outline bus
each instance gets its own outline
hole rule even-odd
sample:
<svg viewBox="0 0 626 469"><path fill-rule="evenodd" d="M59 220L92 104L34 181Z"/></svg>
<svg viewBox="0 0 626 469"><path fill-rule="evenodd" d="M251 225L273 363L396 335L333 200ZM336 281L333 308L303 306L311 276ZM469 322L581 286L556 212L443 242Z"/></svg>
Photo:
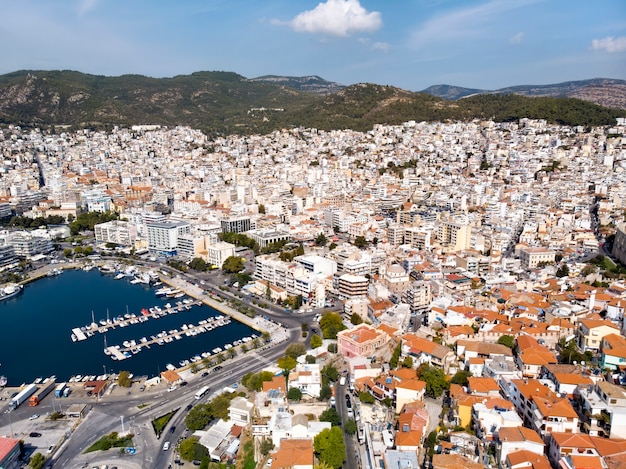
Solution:
<svg viewBox="0 0 626 469"><path fill-rule="evenodd" d="M209 386L204 386L204 387L197 391L195 395L195 399L201 399L209 390Z"/></svg>

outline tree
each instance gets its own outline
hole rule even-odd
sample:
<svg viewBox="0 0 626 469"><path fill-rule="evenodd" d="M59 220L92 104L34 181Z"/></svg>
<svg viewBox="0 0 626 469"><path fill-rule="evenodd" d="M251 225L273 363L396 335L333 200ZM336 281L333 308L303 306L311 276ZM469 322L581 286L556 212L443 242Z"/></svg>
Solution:
<svg viewBox="0 0 626 469"><path fill-rule="evenodd" d="M314 364L317 362L316 357L313 356L309 354L308 353L305 357L305 362L308 364Z"/></svg>
<svg viewBox="0 0 626 469"><path fill-rule="evenodd" d="M324 233L320 233L315 239L315 244L318 246L324 246L327 244L328 240Z"/></svg>
<svg viewBox="0 0 626 469"><path fill-rule="evenodd" d="M222 266L222 270L226 273L238 273L244 269L244 263L242 258L238 256L229 256L224 262Z"/></svg>
<svg viewBox="0 0 626 469"><path fill-rule="evenodd" d="M35 453L31 458L29 464L29 466L33 469L40 469L44 466L46 459L44 455L40 453Z"/></svg>
<svg viewBox="0 0 626 469"><path fill-rule="evenodd" d="M557 276L556 277L560 278L567 277L569 274L569 268L567 264L562 264L557 270L555 274Z"/></svg>
<svg viewBox="0 0 626 469"><path fill-rule="evenodd" d="M376 403L375 402L375 398L369 393L361 391L358 396L361 403L372 404Z"/></svg>
<svg viewBox="0 0 626 469"><path fill-rule="evenodd" d="M323 342L323 339L318 335L316 334L311 336L310 343L311 348L314 349L319 347L322 346Z"/></svg>
<svg viewBox="0 0 626 469"><path fill-rule="evenodd" d="M131 387L132 382L130 377L130 373L127 371L120 371L119 375L118 376L118 386L123 387Z"/></svg>
<svg viewBox="0 0 626 469"><path fill-rule="evenodd" d="M426 394L431 397L438 398L449 386L445 374L442 369L430 365L425 363L418 368L417 373L418 378L426 383Z"/></svg>
<svg viewBox="0 0 626 469"><path fill-rule="evenodd" d="M357 425L354 419L348 419L345 423L344 427L344 431L349 435L354 435L357 431Z"/></svg>
<svg viewBox="0 0 626 469"><path fill-rule="evenodd" d="M266 213L266 209L264 204L258 204L258 213L260 214L264 214Z"/></svg>
<svg viewBox="0 0 626 469"><path fill-rule="evenodd" d="M365 248L368 244L368 243L364 236L357 236L354 241L354 246L360 249Z"/></svg>
<svg viewBox="0 0 626 469"><path fill-rule="evenodd" d="M302 343L297 342L289 345L285 350L285 355L289 357L291 357L295 359L299 356L307 354L306 353L306 346Z"/></svg>
<svg viewBox="0 0 626 469"><path fill-rule="evenodd" d="M345 326L340 315L336 313L330 312L326 312L321 318L319 322L321 328L323 333L323 337L327 339L336 339L338 332L345 329Z"/></svg>
<svg viewBox="0 0 626 469"><path fill-rule="evenodd" d="M401 366L405 368L412 368L413 366L413 358L409 355L408 355L404 357L404 358Z"/></svg>
<svg viewBox="0 0 626 469"><path fill-rule="evenodd" d="M264 438L259 447L259 449L262 455L267 456L274 448L274 444L271 438Z"/></svg>
<svg viewBox="0 0 626 469"><path fill-rule="evenodd" d="M302 398L302 392L299 388L293 387L291 387L287 393L287 397L289 401L300 401Z"/></svg>
<svg viewBox="0 0 626 469"><path fill-rule="evenodd" d="M194 270L198 271L203 272L208 270L208 266L207 262L200 258L195 257L189 264L189 267Z"/></svg>
<svg viewBox="0 0 626 469"><path fill-rule="evenodd" d="M509 335L503 335L498 339L497 343L505 346L511 349L513 348L515 343L515 339L513 336Z"/></svg>
<svg viewBox="0 0 626 469"><path fill-rule="evenodd" d="M321 373L323 378L325 378L330 381L336 382L338 380L339 374L337 369L331 364L327 364L327 365L323 367Z"/></svg>
<svg viewBox="0 0 626 469"><path fill-rule="evenodd" d="M355 312L355 313L352 314L350 320L351 324L356 325L363 323L363 320L359 314Z"/></svg>
<svg viewBox="0 0 626 469"><path fill-rule="evenodd" d="M452 378L450 382L453 384L456 384L462 386L467 386L469 382L468 378L472 376L471 372L467 370L459 370Z"/></svg>
<svg viewBox="0 0 626 469"><path fill-rule="evenodd" d="M334 426L339 426L341 423L341 418L335 408L331 407L322 412L319 417L320 421L330 422Z"/></svg>
<svg viewBox="0 0 626 469"><path fill-rule="evenodd" d="M332 395L332 391L329 385L326 383L327 384L322 384L320 391L320 395L319 400L322 401L329 400Z"/></svg>
<svg viewBox="0 0 626 469"><path fill-rule="evenodd" d="M333 468L338 469L342 466L345 458L345 444L342 432L339 427L331 427L333 428L323 430L314 438L314 450L318 455L320 460Z"/></svg>
<svg viewBox="0 0 626 469"><path fill-rule="evenodd" d="M393 369L397 368L399 362L399 358L401 354L402 350L402 344L398 343L395 348L389 361L389 366Z"/></svg>
<svg viewBox="0 0 626 469"><path fill-rule="evenodd" d="M211 410L208 404L200 404L194 406L187 414L185 417L185 423L188 428L193 431L200 430L202 429L211 421L212 417Z"/></svg>
<svg viewBox="0 0 626 469"><path fill-rule="evenodd" d="M183 440L179 445L179 450L180 456L184 459L189 461L196 460L200 460L209 453L208 452L207 449L203 446L199 444L198 437L191 437Z"/></svg>
<svg viewBox="0 0 626 469"><path fill-rule="evenodd" d="M282 369L282 373L285 378L286 385L287 390L289 386L289 377L290 371L296 367L297 363L295 358L288 356L286 356L277 360L278 366Z"/></svg>

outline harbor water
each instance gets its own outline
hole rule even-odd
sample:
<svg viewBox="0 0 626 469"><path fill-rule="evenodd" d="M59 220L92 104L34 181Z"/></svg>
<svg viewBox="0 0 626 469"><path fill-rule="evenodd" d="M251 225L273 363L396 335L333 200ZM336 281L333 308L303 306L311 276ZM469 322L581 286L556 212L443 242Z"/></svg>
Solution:
<svg viewBox="0 0 626 469"><path fill-rule="evenodd" d="M94 269L90 271L71 270L55 277L46 277L26 285L23 292L15 297L0 302L0 375L5 375L11 387L39 378L56 374L58 381L65 381L75 375L98 375L126 370L137 375L154 376L166 369L166 365L171 363L178 367L180 362L243 338L259 333L233 319L229 324L189 337L183 334L180 340L144 347L137 353L122 361L115 361L104 353L105 346L121 345L126 341L134 341L139 345L141 338L180 328L186 324L198 325L200 321L222 314L206 305L192 307L173 314L122 327L117 326L104 334L96 332L85 340L72 342L72 329L91 325L93 319L95 323L130 314L142 316L141 310L158 306L163 308L166 303L174 304L182 298L155 297L155 288L142 284L131 284L129 277L117 280L111 275L105 275Z"/></svg>

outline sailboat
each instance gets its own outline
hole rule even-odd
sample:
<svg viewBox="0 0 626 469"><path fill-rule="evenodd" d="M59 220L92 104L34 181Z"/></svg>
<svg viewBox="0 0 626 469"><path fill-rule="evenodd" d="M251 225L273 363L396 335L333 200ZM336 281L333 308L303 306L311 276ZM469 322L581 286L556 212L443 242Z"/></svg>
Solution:
<svg viewBox="0 0 626 469"><path fill-rule="evenodd" d="M111 351L109 349L107 345L106 335L104 335L104 353L107 355L111 355Z"/></svg>

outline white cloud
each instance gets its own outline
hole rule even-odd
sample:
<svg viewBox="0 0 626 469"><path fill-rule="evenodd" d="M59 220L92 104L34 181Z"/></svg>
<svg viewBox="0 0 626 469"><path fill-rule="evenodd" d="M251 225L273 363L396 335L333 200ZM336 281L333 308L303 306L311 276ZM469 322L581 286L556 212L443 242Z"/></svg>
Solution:
<svg viewBox="0 0 626 469"><path fill-rule="evenodd" d="M626 36L617 37L617 38L610 36L605 38L592 40L592 50L604 50L609 53L613 53L626 51Z"/></svg>
<svg viewBox="0 0 626 469"><path fill-rule="evenodd" d="M382 21L380 12L369 12L361 6L359 0L328 0L324 3L320 3L312 10L308 10L299 14L288 23L296 31L301 32L320 33L329 35L345 37L357 32L373 32L379 29L382 25Z"/></svg>
<svg viewBox="0 0 626 469"><path fill-rule="evenodd" d="M515 45L520 44L523 42L524 36L524 32L520 32L514 35L509 38L509 43Z"/></svg>

